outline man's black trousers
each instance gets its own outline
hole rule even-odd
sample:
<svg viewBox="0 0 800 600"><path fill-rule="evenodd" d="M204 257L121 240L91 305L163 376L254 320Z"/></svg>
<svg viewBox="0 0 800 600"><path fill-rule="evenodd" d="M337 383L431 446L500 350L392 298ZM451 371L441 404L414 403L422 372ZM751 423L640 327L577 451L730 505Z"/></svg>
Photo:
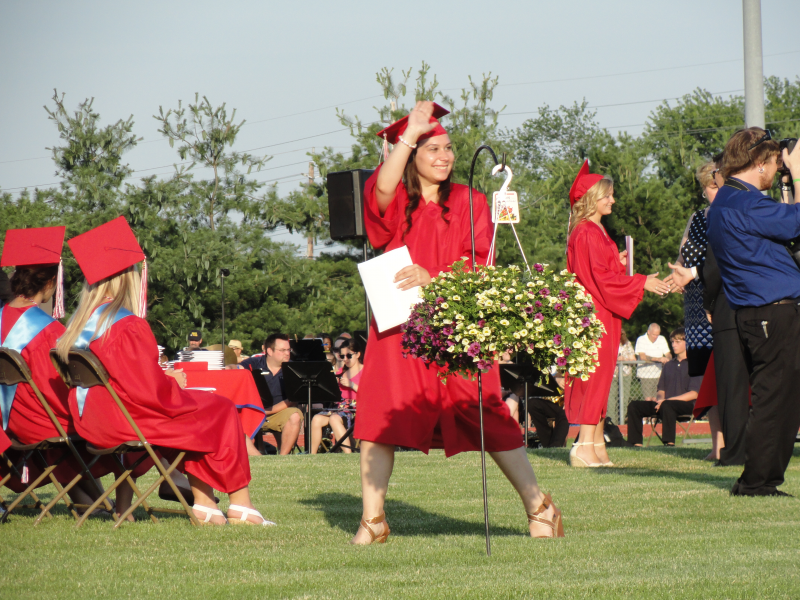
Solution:
<svg viewBox="0 0 800 600"><path fill-rule="evenodd" d="M628 404L627 414L628 432L628 442L632 444L643 444L643 417L657 416L661 419L662 427L662 443L667 444L675 444L677 416L691 414L696 401L665 400L661 405L658 411L656 411L656 403L651 401L633 401Z"/></svg>
<svg viewBox="0 0 800 600"><path fill-rule="evenodd" d="M762 307L738 309L736 313L737 329L750 378L752 409L746 429L744 470L732 492L743 495L766 495L775 493L777 487L784 482L784 474L792 454L800 422L800 307L796 304L775 304Z"/></svg>
<svg viewBox="0 0 800 600"><path fill-rule="evenodd" d="M716 374L718 409L725 446L720 453L720 464L725 465L743 465L745 460L745 432L750 411L749 377L737 329L713 332L714 353L714 366Z"/></svg>
<svg viewBox="0 0 800 600"><path fill-rule="evenodd" d="M535 397L530 397L528 401L528 409L532 423L536 429L540 441L543 447L564 447L569 430L569 423L565 413L564 409L557 404L549 400ZM553 427L551 428L547 419L555 419Z"/></svg>

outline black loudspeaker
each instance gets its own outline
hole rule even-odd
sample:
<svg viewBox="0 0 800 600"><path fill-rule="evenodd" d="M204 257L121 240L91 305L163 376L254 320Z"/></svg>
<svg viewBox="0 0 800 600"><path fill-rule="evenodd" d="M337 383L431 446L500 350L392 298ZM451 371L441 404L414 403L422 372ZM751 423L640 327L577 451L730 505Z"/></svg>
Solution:
<svg viewBox="0 0 800 600"><path fill-rule="evenodd" d="M364 208L363 195L365 182L374 171L367 169L354 170L329 173L327 177L327 186L330 221L330 234L332 240L365 239L366 235L364 225Z"/></svg>

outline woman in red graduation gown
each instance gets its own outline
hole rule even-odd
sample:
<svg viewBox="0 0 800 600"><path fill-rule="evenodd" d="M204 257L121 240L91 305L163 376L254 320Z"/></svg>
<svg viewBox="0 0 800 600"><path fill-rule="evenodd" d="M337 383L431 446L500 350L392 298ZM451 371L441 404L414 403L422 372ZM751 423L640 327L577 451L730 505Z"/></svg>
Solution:
<svg viewBox="0 0 800 600"><path fill-rule="evenodd" d="M13 230L7 230L0 266L16 266L10 282L14 298L0 310L0 344L18 351L30 369L33 379L64 431L69 434L75 433L68 405L68 390L56 371L50 359L49 352L65 329L62 324L38 308L39 304L48 302L57 291L59 263L66 227L48 227ZM9 435L23 444L33 444L60 434L30 385L22 382L13 390L1 390L9 395L2 408L2 425ZM82 480L68 493L74 502L81 504L91 504L100 492L90 481ZM80 465L70 455L52 472L59 482L66 483L81 471ZM93 474L98 477L110 472L109 463L101 460L93 469ZM22 492L28 485L13 480L8 483L14 491ZM31 481L39 476L38 464L29 463ZM60 299L56 304L56 314L63 314ZM54 459L61 449L47 454ZM47 477L40 485L46 485L51 482Z"/></svg>
<svg viewBox="0 0 800 600"><path fill-rule="evenodd" d="M589 173L587 160L579 172L570 191L570 201L572 208L567 253L567 267L592 296L599 318L606 328L598 354L599 365L587 381L568 377L565 392L565 410L570 423L580 425L579 442L573 445L570 454L570 465L578 467L613 466L606 451L602 424L606 414L609 392L616 364L621 332L621 319L629 317L642 299L645 289L662 295L670 290L668 284L656 278L656 274L648 276L637 274L630 276L625 275L627 252L620 252L601 223L601 218L611 213L614 202L613 181L608 177Z"/></svg>
<svg viewBox="0 0 800 600"><path fill-rule="evenodd" d="M161 371L156 341L146 321L138 316L147 302L141 298L141 279L135 264L145 259L136 239L123 216L68 241L73 253L86 278L79 305L56 348L63 359L73 346L90 349L106 368L112 385L143 434L153 445L189 451L180 469L187 473L194 497L193 510L200 521L223 525L227 520L216 507L212 488L229 494L231 503L227 515L230 520L272 526L251 504L248 486L251 478L244 433L234 405L229 399L207 392L184 390L177 380ZM98 385L87 390L70 389L69 406L78 434L99 447L111 447L137 437L106 390ZM129 486L122 486L117 495L118 512L123 513L130 505L132 491Z"/></svg>
<svg viewBox="0 0 800 600"><path fill-rule="evenodd" d="M366 544L385 541L389 531L383 509L397 445L426 451L443 447L447 456L480 448L477 384L453 375L442 385L435 367L426 367L421 360L403 357L399 326L380 333L372 320L367 349L370 360L365 364L359 388L359 405L354 436L361 440L362 522L351 543ZM454 262L471 256L468 187L449 182L455 159L447 133L436 120L448 112L432 102L418 102L411 113L379 134L396 145L384 164L370 177L365 186L365 223L372 246L389 250L407 246L414 264L399 271L394 279L400 289L427 285L435 275L448 270ZM522 444L519 428L501 399L498 369L496 365L483 379L485 440L487 449L519 493L528 514L530 534L535 537L563 536L560 512L540 490ZM491 237L489 210L484 195L474 193L476 256L480 264L486 263Z"/></svg>

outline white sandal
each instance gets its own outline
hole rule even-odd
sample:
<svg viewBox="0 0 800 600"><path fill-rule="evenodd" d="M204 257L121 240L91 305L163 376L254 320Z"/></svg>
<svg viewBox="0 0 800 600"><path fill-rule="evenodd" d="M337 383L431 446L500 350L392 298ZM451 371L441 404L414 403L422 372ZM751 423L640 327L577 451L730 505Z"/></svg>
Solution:
<svg viewBox="0 0 800 600"><path fill-rule="evenodd" d="M594 442L575 442L573 445L569 454L570 465L573 467L584 468L597 468L603 466L603 464L594 462L590 463L586 461L577 455L578 446L594 445Z"/></svg>
<svg viewBox="0 0 800 600"><path fill-rule="evenodd" d="M276 526L277 524L264 518L258 510L238 505L229 505L228 510L228 515L232 509L241 513L240 517L229 517L231 523L238 524L245 524L258 525L258 523L253 523L248 520L249 515L256 516L262 519L261 526Z"/></svg>
<svg viewBox="0 0 800 600"><path fill-rule="evenodd" d="M611 467L615 466L613 462L609 460L609 461L601 463L602 466L607 467ZM594 443L595 448L596 447L601 446L605 447L606 446L605 442L602 443Z"/></svg>
<svg viewBox="0 0 800 600"><path fill-rule="evenodd" d="M228 523L227 519L223 513L219 510L215 508L211 508L197 504L193 504L192 509L195 510L202 511L206 513L205 519L201 520L201 524L211 524L210 522L212 517L217 516L223 517L226 525ZM196 519L198 517L195 515Z"/></svg>

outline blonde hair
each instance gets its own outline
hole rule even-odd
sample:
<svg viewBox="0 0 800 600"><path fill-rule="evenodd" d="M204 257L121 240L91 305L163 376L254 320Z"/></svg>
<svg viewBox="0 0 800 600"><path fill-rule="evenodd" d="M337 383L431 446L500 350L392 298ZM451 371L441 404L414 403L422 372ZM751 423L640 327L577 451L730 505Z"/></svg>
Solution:
<svg viewBox="0 0 800 600"><path fill-rule="evenodd" d="M716 163L713 161L709 161L699 167L696 171L696 178L700 185L704 189L712 186L716 186L716 183L713 178L712 173L717 167Z"/></svg>
<svg viewBox="0 0 800 600"><path fill-rule="evenodd" d="M572 207L568 235L582 222L586 220L597 211L597 202L601 199L608 196L613 193L613 180L610 176L606 175L589 189Z"/></svg>
<svg viewBox="0 0 800 600"><path fill-rule="evenodd" d="M95 334L123 308L138 316L139 298L141 279L137 266L135 265L112 277L100 281L92 285L84 282L78 307L68 323L65 333L58 339L56 349L59 356L62 360L67 360L69 350L74 346L96 307L103 303L107 297L112 299L110 307L98 322Z"/></svg>

